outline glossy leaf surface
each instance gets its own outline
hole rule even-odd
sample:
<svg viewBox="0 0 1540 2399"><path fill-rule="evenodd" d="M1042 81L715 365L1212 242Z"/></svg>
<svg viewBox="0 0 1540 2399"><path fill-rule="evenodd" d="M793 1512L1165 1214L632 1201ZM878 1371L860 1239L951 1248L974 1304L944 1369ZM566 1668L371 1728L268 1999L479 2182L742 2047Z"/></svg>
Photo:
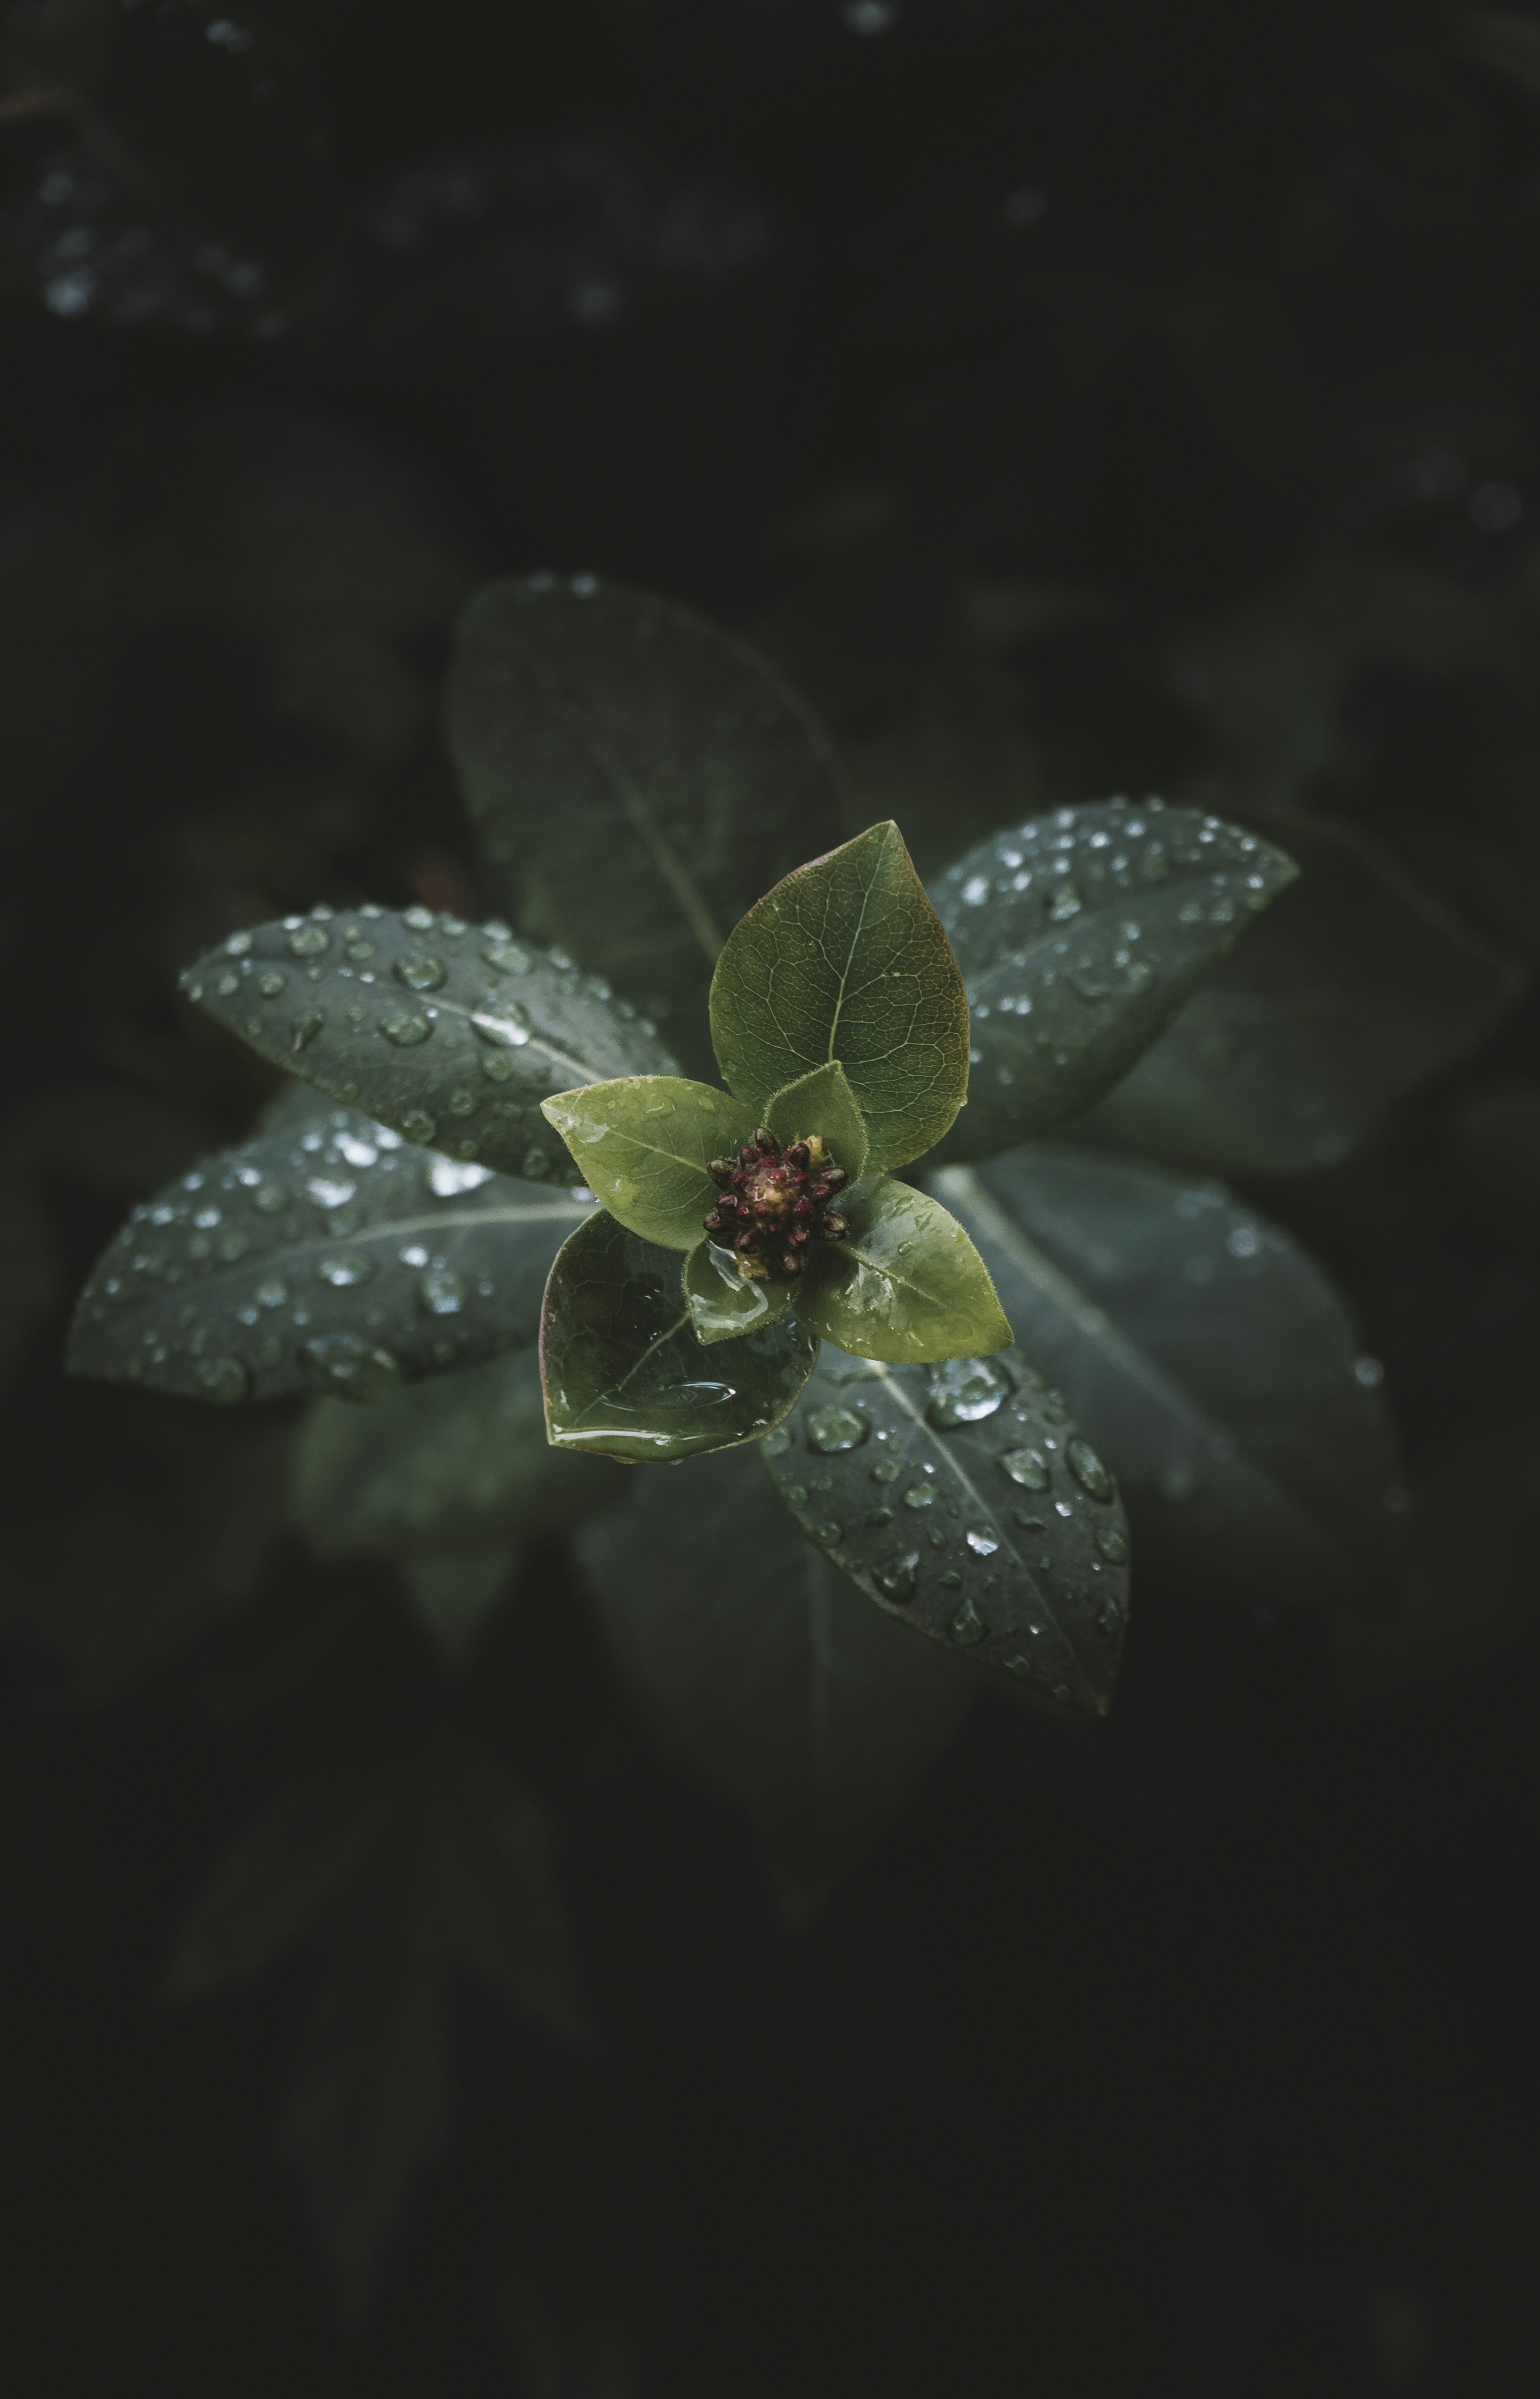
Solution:
<svg viewBox="0 0 1540 2399"><path fill-rule="evenodd" d="M615 1480L600 1463L551 1451L547 1440L537 1355L532 1349L414 1386L369 1409L323 1400L308 1414L299 1436L294 1459L292 1513L295 1525L317 1554L328 1557L375 1555L395 1560L481 1554L599 1510L617 1498Z"/></svg>
<svg viewBox="0 0 1540 2399"><path fill-rule="evenodd" d="M608 985L528 943L514 941L502 925L475 926L420 908L396 913L363 908L334 914L327 909L234 934L182 977L187 994L270 1061L339 1101L357 1105L410 1140L532 1180L575 1180L538 1111L547 1093L620 1075L669 1072L674 1062L649 1023L610 996Z"/></svg>
<svg viewBox="0 0 1540 2399"><path fill-rule="evenodd" d="M406 1145L396 1132L349 1110L332 1110L289 1133L268 1134L212 1159L131 1214L95 1268L77 1307L67 1356L71 1371L226 1405L310 1390L375 1400L419 1377L470 1364L534 1342L547 1269L564 1236L591 1214L591 1202Z"/></svg>
<svg viewBox="0 0 1540 2399"><path fill-rule="evenodd" d="M674 1254L639 1240L607 1214L597 1214L567 1241L551 1270L540 1334L548 1433L553 1443L637 1462L667 1461L755 1440L780 1421L793 1403L816 1361L817 1343L790 1312L738 1339L704 1348L693 1331Z"/></svg>
<svg viewBox="0 0 1540 2399"><path fill-rule="evenodd" d="M693 1463L683 1534L679 1492L669 1477L637 1477L623 1511L580 1537L579 1555L618 1674L660 1742L748 1815L780 1869L811 1896L855 1867L908 1803L953 1734L979 1686L965 1666L886 1622L797 1528L749 1452Z"/></svg>
<svg viewBox="0 0 1540 2399"><path fill-rule="evenodd" d="M934 881L935 901L966 979L971 1010L971 1099L947 1142L946 1157L985 1157L1059 1126L1101 1100L1160 1035L1238 932L1293 879L1296 869L1283 852L1254 835L1187 809L1114 800L1040 816L984 841Z"/></svg>
<svg viewBox="0 0 1540 2399"><path fill-rule="evenodd" d="M1270 820L1303 870L1300 880L1193 996L1164 1037L1087 1120L1082 1136L1176 1164L1236 1174L1300 1172L1333 1164L1358 1145L1401 1098L1481 1040L1522 993L1523 969L1479 935L1358 829L1299 811Z"/></svg>
<svg viewBox="0 0 1540 2399"><path fill-rule="evenodd" d="M481 590L461 619L448 698L450 744L490 862L507 880L521 923L538 939L562 943L659 1021L692 1072L711 1071L701 1010L718 953L739 915L800 861L826 847L838 817L838 782L826 739L803 704L762 657L682 607L582 576L568 582L543 575Z"/></svg>
<svg viewBox="0 0 1540 2399"><path fill-rule="evenodd" d="M840 1244L818 1243L794 1294L797 1312L819 1335L859 1356L909 1363L982 1355L1009 1346L1013 1335L979 1253L961 1226L929 1195L885 1176L871 1178L858 1189L845 1212L851 1237Z"/></svg>
<svg viewBox="0 0 1540 2399"><path fill-rule="evenodd" d="M703 1345L737 1337L781 1316L792 1297L792 1285L744 1278L739 1272L733 1254L704 1238L683 1262L682 1290L696 1336Z"/></svg>
<svg viewBox="0 0 1540 2399"><path fill-rule="evenodd" d="M844 1168L852 1185L859 1181L866 1169L869 1143L865 1123L842 1064L836 1060L809 1073L777 1092L766 1105L764 1123L783 1147L815 1134L821 1138L832 1162Z"/></svg>
<svg viewBox="0 0 1540 2399"><path fill-rule="evenodd" d="M719 1088L674 1077L647 1076L600 1083L545 1104L545 1113L574 1155L599 1200L623 1226L642 1240L674 1251L691 1251L704 1239L704 1221L719 1195L706 1167L714 1157L733 1158L755 1132L754 1111Z"/></svg>
<svg viewBox="0 0 1540 2399"><path fill-rule="evenodd" d="M928 1369L859 1361L828 1349L797 1409L760 1450L784 1501L811 1538L882 1610L1054 1710L1077 1715L1104 1715L1111 1700L1127 1616L1128 1540L1113 1477L1082 1438L1060 1395L1047 1388L1020 1352Z"/></svg>
<svg viewBox="0 0 1540 2399"><path fill-rule="evenodd" d="M1350 1606L1393 1573L1399 1484L1394 1439L1377 1376L1337 1292L1292 1239L1216 1185L1066 1151L1033 1147L977 1169L942 1169L933 1180L986 1255L1023 1349L1058 1384L1120 1479L1141 1562L1190 1589L1271 1605Z"/></svg>
<svg viewBox="0 0 1540 2399"><path fill-rule="evenodd" d="M728 1086L754 1107L763 1107L784 1087L834 1059L840 1060L868 1129L870 1167L897 1167L930 1149L949 1126L967 1094L967 999L954 957L895 825L887 822L797 870L750 909L731 934L711 985L710 1022L718 1059Z"/></svg>

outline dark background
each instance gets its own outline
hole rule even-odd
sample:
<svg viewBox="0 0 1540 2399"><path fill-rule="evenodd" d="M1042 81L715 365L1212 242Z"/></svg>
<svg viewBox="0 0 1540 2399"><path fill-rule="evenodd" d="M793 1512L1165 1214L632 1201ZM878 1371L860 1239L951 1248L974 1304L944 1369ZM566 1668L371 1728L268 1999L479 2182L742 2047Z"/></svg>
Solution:
<svg viewBox="0 0 1540 2399"><path fill-rule="evenodd" d="M155 1999L186 1896L305 1726L413 1718L434 1670L378 1570L322 1569L291 1546L210 1632L196 1496L251 1430L171 1402L64 1382L58 1359L71 1295L128 1204L253 1119L264 1072L174 1002L174 969L235 922L347 895L475 905L474 862L434 712L453 608L480 576L586 567L683 599L757 635L803 677L871 786L909 774L923 867L993 820L1125 788L1304 798L1360 822L1511 954L1539 955L1540 19L1404 5L997 0L584 0L93 7L13 5L0 107L0 1008L7 1127L0 1158L7 1612L17 1631L5 1730L7 2387L17 2392L532 2392L535 2399L911 2393L1529 2393L1540 2387L1540 2168L1533 2063L1534 1225L1540 1167L1532 1000L1338 1168L1252 1194L1327 1260L1385 1364L1413 1479L1454 1473L1470 1539L1447 1544L1454 1632L1349 1688L1322 1627L1141 1587L1112 1723L1073 1738L986 1705L886 1848L793 1940L737 1820L653 1760L611 1696L558 1549L534 1551L462 1706L555 1804L602 2053L567 2061L472 1995L457 2018L458 2113L357 2336L344 2334L272 2135L307 1979L303 1962L198 2012ZM934 756L974 762L937 802Z"/></svg>

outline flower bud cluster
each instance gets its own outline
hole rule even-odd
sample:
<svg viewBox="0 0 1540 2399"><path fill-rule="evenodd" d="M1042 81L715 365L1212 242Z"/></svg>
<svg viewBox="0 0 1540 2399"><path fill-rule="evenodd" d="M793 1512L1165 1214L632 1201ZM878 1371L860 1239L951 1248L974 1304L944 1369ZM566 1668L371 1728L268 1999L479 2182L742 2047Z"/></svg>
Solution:
<svg viewBox="0 0 1540 2399"><path fill-rule="evenodd" d="M846 1171L835 1162L819 1136L812 1135L781 1147L763 1127L734 1160L718 1158L707 1169L722 1196L704 1222L707 1234L736 1254L739 1273L749 1280L789 1281L804 1271L814 1241L838 1241L847 1239L848 1226L829 1205L848 1182Z"/></svg>

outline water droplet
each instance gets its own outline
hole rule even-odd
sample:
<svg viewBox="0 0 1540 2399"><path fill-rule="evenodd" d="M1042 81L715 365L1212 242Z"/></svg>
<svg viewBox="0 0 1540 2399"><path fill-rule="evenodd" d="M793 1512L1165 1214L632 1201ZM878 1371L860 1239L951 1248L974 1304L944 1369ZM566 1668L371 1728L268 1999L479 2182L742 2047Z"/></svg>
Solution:
<svg viewBox="0 0 1540 2399"><path fill-rule="evenodd" d="M1060 886L1054 895L1047 913L1052 922L1066 922L1080 913L1083 906L1082 899L1073 883L1066 881Z"/></svg>
<svg viewBox="0 0 1540 2399"><path fill-rule="evenodd" d="M404 1136L414 1143L426 1144L432 1140L437 1131L435 1119L422 1109L412 1109L403 1113L399 1122L399 1130Z"/></svg>
<svg viewBox="0 0 1540 2399"><path fill-rule="evenodd" d="M327 1256L319 1261L317 1271L320 1279L334 1288L354 1288L369 1281L375 1272L375 1262L365 1254L345 1253Z"/></svg>
<svg viewBox="0 0 1540 2399"><path fill-rule="evenodd" d="M1042 1394L1039 1403L1040 1413L1045 1420L1051 1424L1059 1424L1067 1420L1070 1411L1067 1403L1060 1392L1049 1389Z"/></svg>
<svg viewBox="0 0 1540 2399"><path fill-rule="evenodd" d="M317 1379L337 1397L362 1403L374 1403L390 1396L401 1387L403 1378L399 1362L389 1351L372 1346L352 1335L340 1334L320 1336L301 1345L301 1356Z"/></svg>
<svg viewBox="0 0 1540 2399"><path fill-rule="evenodd" d="M812 1538L820 1546L831 1549L838 1545L843 1538L843 1527L834 1520L827 1520L811 1527Z"/></svg>
<svg viewBox="0 0 1540 2399"><path fill-rule="evenodd" d="M230 971L220 976L216 985L216 992L219 996L225 997L233 996L240 988L239 977Z"/></svg>
<svg viewBox="0 0 1540 2399"><path fill-rule="evenodd" d="M493 1170L482 1165L437 1157L430 1163L427 1175L428 1184L435 1195L443 1198L453 1197L478 1188L493 1178Z"/></svg>
<svg viewBox="0 0 1540 2399"><path fill-rule="evenodd" d="M288 988L288 978L278 970L263 975L260 979L257 987L262 997L269 1000L278 997Z"/></svg>
<svg viewBox="0 0 1540 2399"><path fill-rule="evenodd" d="M308 1178L305 1187L308 1196L316 1205L330 1210L343 1208L355 1195L358 1186L351 1180L343 1180L322 1175Z"/></svg>
<svg viewBox="0 0 1540 2399"><path fill-rule="evenodd" d="M314 922L304 922L297 926L289 932L286 945L290 954L296 957L307 958L318 956L329 949L331 941L330 931L325 925Z"/></svg>
<svg viewBox="0 0 1540 2399"><path fill-rule="evenodd" d="M324 1028L325 1018L320 1010L313 1009L304 1013L295 1023L290 1040L290 1054L297 1054L310 1044Z"/></svg>
<svg viewBox="0 0 1540 2399"><path fill-rule="evenodd" d="M361 964L375 955L376 944L369 940L354 935L344 941L344 955L350 962Z"/></svg>
<svg viewBox="0 0 1540 2399"><path fill-rule="evenodd" d="M789 1426L782 1424L773 1429L764 1438L762 1444L763 1453L769 1457L781 1457L793 1446L793 1437Z"/></svg>
<svg viewBox="0 0 1540 2399"><path fill-rule="evenodd" d="M426 953L408 953L396 960L393 970L397 979L414 992L428 992L440 988L446 980L447 970L442 959Z"/></svg>
<svg viewBox="0 0 1540 2399"><path fill-rule="evenodd" d="M231 934L223 944L228 955L235 956L242 956L249 953L251 947L251 935L250 931L242 930Z"/></svg>
<svg viewBox="0 0 1540 2399"><path fill-rule="evenodd" d="M871 1479L880 1484L889 1484L899 1479L902 1471L898 1461L891 1458L885 1458L872 1468Z"/></svg>
<svg viewBox="0 0 1540 2399"><path fill-rule="evenodd" d="M806 1436L810 1447L822 1454L837 1454L856 1449L867 1441L871 1429L868 1420L854 1409L832 1403L815 1411L806 1417Z"/></svg>
<svg viewBox="0 0 1540 2399"><path fill-rule="evenodd" d="M914 1594L920 1560L917 1552L893 1560L877 1569L874 1579L880 1591L889 1599L899 1604L907 1603Z"/></svg>
<svg viewBox="0 0 1540 2399"><path fill-rule="evenodd" d="M497 1049L482 1052L479 1061L483 1077L496 1083L503 1083L512 1079L518 1071L517 1062L507 1050Z"/></svg>
<svg viewBox="0 0 1540 2399"><path fill-rule="evenodd" d="M934 1505L936 1494L933 1486L926 1484L916 1484L912 1486L903 1494L904 1503L912 1510L925 1510Z"/></svg>
<svg viewBox="0 0 1540 2399"><path fill-rule="evenodd" d="M952 1620L949 1629L950 1638L955 1645L966 1647L974 1646L984 1637L986 1628L970 1596L964 1603Z"/></svg>
<svg viewBox="0 0 1540 2399"><path fill-rule="evenodd" d="M1363 1356L1356 1361L1353 1367L1354 1379L1363 1388L1375 1389L1384 1382L1384 1367L1379 1360L1371 1356Z"/></svg>
<svg viewBox="0 0 1540 2399"><path fill-rule="evenodd" d="M216 1245L216 1254L223 1263L231 1264L237 1262L247 1252L250 1245L249 1237L237 1228L230 1228L222 1234Z"/></svg>
<svg viewBox="0 0 1540 2399"><path fill-rule="evenodd" d="M483 960L497 971L525 974L532 970L534 962L530 953L509 938L492 938L484 942L481 953Z"/></svg>
<svg viewBox="0 0 1540 2399"><path fill-rule="evenodd" d="M1069 1442L1066 1453L1067 1461L1075 1479L1091 1497L1101 1501L1111 1501L1114 1495L1114 1485L1106 1467L1087 1443L1078 1438Z"/></svg>
<svg viewBox="0 0 1540 2399"><path fill-rule="evenodd" d="M1128 1542L1121 1528L1114 1525L1099 1526L1094 1536L1097 1548L1109 1562L1119 1565L1128 1557Z"/></svg>
<svg viewBox="0 0 1540 2399"><path fill-rule="evenodd" d="M231 1356L225 1355L201 1362L197 1370L197 1379L208 1398L217 1405L237 1405L247 1398L250 1387L248 1370L240 1361Z"/></svg>
<svg viewBox="0 0 1540 2399"><path fill-rule="evenodd" d="M433 1030L432 1021L425 1014L408 1010L393 1010L380 1020L378 1029L384 1037L397 1046L415 1046L428 1039Z"/></svg>
<svg viewBox="0 0 1540 2399"><path fill-rule="evenodd" d="M994 1554L999 1546L998 1540L991 1535L974 1530L969 1530L966 1537L968 1548L980 1557L987 1557Z"/></svg>
<svg viewBox="0 0 1540 2399"><path fill-rule="evenodd" d="M987 1358L950 1360L933 1369L931 1378L932 1397L926 1411L928 1422L941 1430L981 1420L995 1413L1013 1390L1014 1383L1006 1369Z"/></svg>
<svg viewBox="0 0 1540 2399"><path fill-rule="evenodd" d="M1051 1473L1040 1451L1030 1448L1019 1448L1002 1455L996 1462L1012 1482L1022 1487L1041 1491L1050 1488Z"/></svg>
<svg viewBox="0 0 1540 2399"><path fill-rule="evenodd" d="M402 922L409 929L419 932L425 932L432 929L434 922L432 912L423 905L414 904L402 913Z"/></svg>
<svg viewBox="0 0 1540 2399"><path fill-rule="evenodd" d="M287 1304L289 1294L287 1285L281 1279L269 1278L256 1287L253 1296L259 1308L269 1311L278 1309Z"/></svg>
<svg viewBox="0 0 1540 2399"><path fill-rule="evenodd" d="M483 1042L503 1050L522 1047L529 1041L532 1026L526 1012L510 999L493 996L469 1018L473 1030Z"/></svg>
<svg viewBox="0 0 1540 2399"><path fill-rule="evenodd" d="M426 1313L436 1316L449 1316L460 1313L465 1304L466 1287L460 1277L451 1269L439 1267L422 1274L418 1287L419 1300Z"/></svg>
<svg viewBox="0 0 1540 2399"><path fill-rule="evenodd" d="M550 1162L547 1151L537 1145L526 1150L520 1163L520 1175L525 1179L535 1181L543 1180L549 1172Z"/></svg>
<svg viewBox="0 0 1540 2399"><path fill-rule="evenodd" d="M805 1505L807 1495L805 1487L799 1483L790 1483L783 1487L783 1497L787 1503L794 1509L799 1509Z"/></svg>

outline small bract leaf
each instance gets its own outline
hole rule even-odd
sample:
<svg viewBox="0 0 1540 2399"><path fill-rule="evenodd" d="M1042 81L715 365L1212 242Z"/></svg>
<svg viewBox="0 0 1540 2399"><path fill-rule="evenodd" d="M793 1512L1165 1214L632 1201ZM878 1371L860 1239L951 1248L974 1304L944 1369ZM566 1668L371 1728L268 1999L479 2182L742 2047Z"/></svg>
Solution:
<svg viewBox="0 0 1540 2399"><path fill-rule="evenodd" d="M865 1123L841 1063L835 1060L784 1088L770 1100L765 1110L764 1124L783 1146L817 1134L832 1160L844 1170L852 1185L865 1173L869 1144Z"/></svg>
<svg viewBox="0 0 1540 2399"><path fill-rule="evenodd" d="M1304 870L1299 883L1190 1000L1170 1028L1075 1135L1166 1160L1231 1174L1301 1172L1331 1164L1351 1153L1406 1093L1440 1072L1484 1037L1522 994L1525 969L1468 926L1359 829L1293 809L1267 818Z"/></svg>
<svg viewBox="0 0 1540 2399"><path fill-rule="evenodd" d="M750 1451L692 1463L686 1509L672 1477L633 1477L622 1512L580 1536L579 1555L616 1669L659 1743L748 1815L783 1873L813 1898L858 1865L914 1795L979 1690L966 1668L883 1620L790 1519Z"/></svg>
<svg viewBox="0 0 1540 2399"><path fill-rule="evenodd" d="M736 1163L739 1146L752 1139L755 1112L716 1087L667 1076L644 1076L598 1083L544 1103L544 1113L576 1158L591 1189L611 1213L639 1238L674 1251L690 1251L701 1242L706 1217L718 1199L718 1187L707 1170L709 1160L724 1157Z"/></svg>
<svg viewBox="0 0 1540 2399"><path fill-rule="evenodd" d="M859 1356L909 1363L979 1355L1008 1347L1013 1337L982 1260L963 1227L936 1201L912 1186L883 1177L869 1177L844 1210L851 1237L837 1246L819 1243L795 1293L796 1312L821 1336Z"/></svg>
<svg viewBox="0 0 1540 2399"><path fill-rule="evenodd" d="M711 1071L700 1010L723 940L746 908L801 861L821 848L841 820L839 785L827 738L765 659L681 606L583 576L568 581L545 575L485 589L461 619L448 696L449 741L488 856L534 933L565 944L663 1022L693 1072Z"/></svg>
<svg viewBox="0 0 1540 2399"><path fill-rule="evenodd" d="M1024 1349L1056 1381L1120 1479L1145 1571L1229 1602L1350 1608L1396 1576L1398 1510L1406 1503L1376 1361L1366 1359L1340 1295L1289 1235L1216 1185L1058 1149L1032 1147L977 1169L942 1169L934 1181L985 1254Z"/></svg>
<svg viewBox="0 0 1540 2399"><path fill-rule="evenodd" d="M868 1130L870 1168L897 1167L930 1149L950 1125L967 1094L967 1000L956 961L894 824L886 822L790 874L741 919L723 950L711 988L711 1032L722 1071L731 1089L756 1108L818 1066L839 1059Z"/></svg>
<svg viewBox="0 0 1540 2399"><path fill-rule="evenodd" d="M540 1118L539 1102L548 1093L617 1076L669 1072L674 1063L649 1023L561 957L514 940L501 923L476 926L420 908L400 915L371 907L333 913L325 909L235 934L182 977L186 993L266 1058L335 1099L358 1105L408 1139L528 1180L577 1180Z"/></svg>
<svg viewBox="0 0 1540 2399"><path fill-rule="evenodd" d="M66 1357L71 1371L227 1405L306 1391L380 1400L408 1382L529 1345L536 1338L545 1274L563 1237L591 1213L591 1201L404 1145L398 1133L353 1111L333 1109L288 1134L269 1134L213 1158L133 1213L96 1266L77 1306Z"/></svg>
<svg viewBox="0 0 1540 2399"><path fill-rule="evenodd" d="M1135 1064L1244 927L1296 875L1291 860L1258 836L1186 809L1116 800L1036 817L979 845L936 879L935 900L967 983L971 1011L971 1104L947 1141L948 1157L983 1157L1051 1129L1091 1106Z"/></svg>
<svg viewBox="0 0 1540 2399"><path fill-rule="evenodd" d="M830 1349L788 1424L760 1449L785 1503L810 1538L880 1608L1051 1709L1079 1715L1105 1714L1114 1682L1128 1606L1128 1532L1112 1478L1082 1439L1062 1401L1017 1352L973 1365L993 1403L984 1411L954 1408L954 1372L857 1361Z"/></svg>
<svg viewBox="0 0 1540 2399"><path fill-rule="evenodd" d="M549 1438L554 1445L586 1450L635 1462L667 1461L757 1439L780 1422L801 1390L817 1357L817 1343L790 1311L739 1339L705 1350L694 1333L673 1255L638 1240L606 1213L592 1217L564 1246L551 1270L542 1320L541 1354Z"/></svg>
<svg viewBox="0 0 1540 2399"><path fill-rule="evenodd" d="M324 1400L309 1412L299 1436L294 1463L292 1518L295 1527L321 1557L376 1555L395 1560L483 1554L597 1511L618 1497L613 1478L599 1462L553 1453L547 1444L537 1355L532 1349L414 1386L367 1410Z"/></svg>
<svg viewBox="0 0 1540 2399"><path fill-rule="evenodd" d="M732 1253L703 1240L685 1260L682 1279L682 1293L696 1336L703 1346L737 1337L779 1317L790 1301L791 1285L742 1277Z"/></svg>

